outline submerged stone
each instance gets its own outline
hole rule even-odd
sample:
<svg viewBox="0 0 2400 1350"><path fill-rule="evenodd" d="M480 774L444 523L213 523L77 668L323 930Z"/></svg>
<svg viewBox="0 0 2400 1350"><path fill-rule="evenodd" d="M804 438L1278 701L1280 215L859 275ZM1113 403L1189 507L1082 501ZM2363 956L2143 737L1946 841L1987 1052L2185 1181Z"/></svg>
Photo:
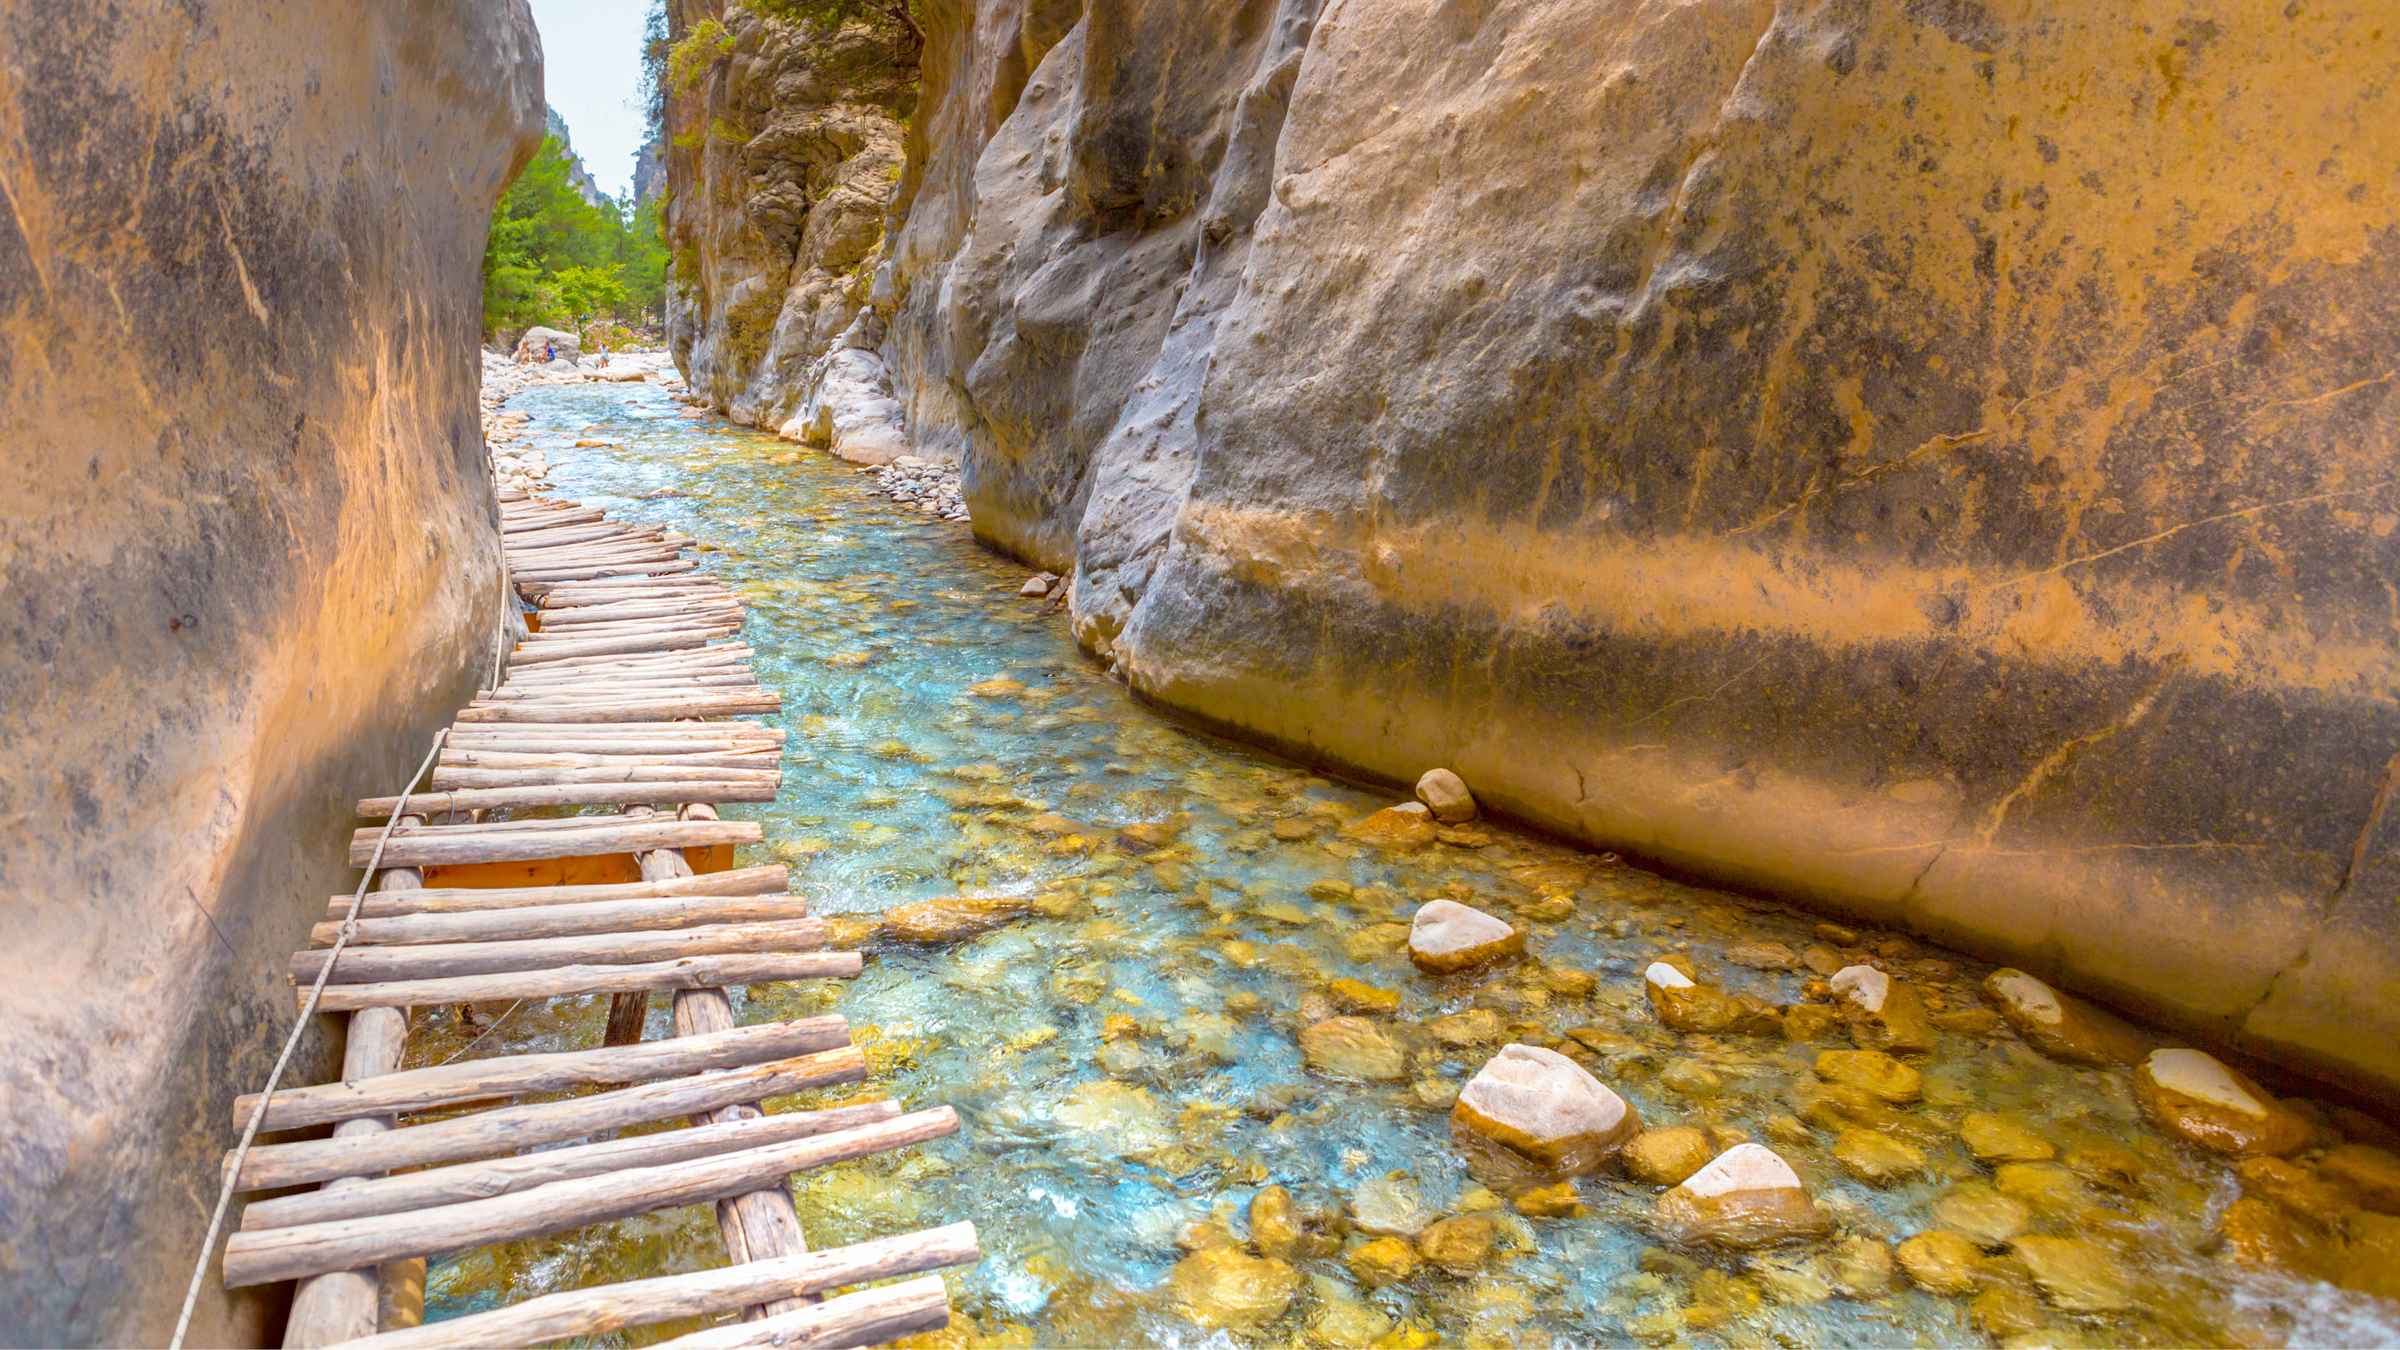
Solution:
<svg viewBox="0 0 2400 1350"><path fill-rule="evenodd" d="M1916 1070L1880 1051L1870 1050L1829 1050L1820 1053L1814 1063L1814 1072L1827 1082L1854 1088L1882 1101L1897 1104L1913 1102L1922 1096L1922 1078Z"/></svg>
<svg viewBox="0 0 2400 1350"><path fill-rule="evenodd" d="M1984 1257L1974 1240L1955 1232L1937 1229L1920 1233L1902 1242L1894 1255L1901 1270L1919 1287L1937 1295L1956 1296L1972 1292L1977 1286Z"/></svg>
<svg viewBox="0 0 2400 1350"><path fill-rule="evenodd" d="M1478 1215L1463 1215L1440 1220L1427 1227L1417 1236L1417 1250L1424 1260L1453 1274L1471 1274L1489 1260L1498 1236L1498 1227L1491 1219Z"/></svg>
<svg viewBox="0 0 2400 1350"><path fill-rule="evenodd" d="M1373 1239L1346 1253L1344 1261L1361 1283L1371 1288L1405 1281L1416 1273L1421 1261L1414 1247L1400 1238L1387 1236Z"/></svg>
<svg viewBox="0 0 2400 1350"><path fill-rule="evenodd" d="M1028 901L1012 897L954 897L938 898L899 906L883 913L884 933L899 941L922 944L936 944L955 941L994 929L1031 911Z"/></svg>
<svg viewBox="0 0 2400 1350"><path fill-rule="evenodd" d="M2168 1047L2151 1053L2134 1073L2136 1095L2146 1117L2163 1130L2208 1149L2233 1155L2288 1155L2307 1143L2313 1131L2309 1123L2254 1083L2200 1050Z"/></svg>
<svg viewBox="0 0 2400 1350"><path fill-rule="evenodd" d="M1641 1128L1638 1116L1629 1104L1569 1058L1555 1052L1523 1044L1509 1044L1489 1060L1462 1091L1452 1114L1454 1125L1560 1169L1577 1174L1598 1168Z"/></svg>
<svg viewBox="0 0 2400 1350"><path fill-rule="evenodd" d="M1284 1312L1301 1284L1301 1274L1282 1260L1249 1256L1233 1246L1208 1248L1183 1258L1169 1275L1169 1286L1179 1311L1205 1328L1254 1329L1275 1320Z"/></svg>
<svg viewBox="0 0 2400 1350"><path fill-rule="evenodd" d="M1535 1218L1575 1218L1587 1212L1573 1180L1564 1180L1529 1190L1516 1197L1512 1206L1518 1213Z"/></svg>
<svg viewBox="0 0 2400 1350"><path fill-rule="evenodd" d="M1743 1032L1756 1034L1781 1032L1783 1023L1779 1012L1753 997L1730 995L1711 986L1701 985L1677 965L1663 960L1652 963L1644 972L1645 993L1660 1022L1674 1030L1697 1033Z"/></svg>
<svg viewBox="0 0 2400 1350"><path fill-rule="evenodd" d="M1931 1212L1937 1222L1988 1247L2002 1246L2023 1231L2030 1219L2030 1209L2024 1202L2001 1193L1989 1183L1974 1181L1957 1186L1936 1201Z"/></svg>
<svg viewBox="0 0 2400 1350"><path fill-rule="evenodd" d="M2354 1191L2366 1208L2385 1214L2400 1215L2400 1156L2382 1148L2367 1144L2345 1143L2329 1151L2318 1163L2323 1174Z"/></svg>
<svg viewBox="0 0 2400 1350"><path fill-rule="evenodd" d="M1687 1179L1710 1161L1713 1151L1705 1131L1693 1126L1674 1126L1644 1131L1625 1145L1622 1155L1626 1171L1636 1179L1653 1185L1673 1186Z"/></svg>
<svg viewBox="0 0 2400 1350"><path fill-rule="evenodd" d="M1330 1076L1370 1081L1397 1081L1405 1077L1406 1055L1403 1046L1386 1027L1357 1015L1343 1015L1319 1021L1300 1032L1299 1043L1307 1066Z"/></svg>
<svg viewBox="0 0 2400 1350"><path fill-rule="evenodd" d="M1922 1174L1928 1160L1922 1150L1879 1131L1855 1128L1842 1132L1831 1147L1835 1159L1852 1175L1873 1185L1884 1186Z"/></svg>
<svg viewBox="0 0 2400 1350"><path fill-rule="evenodd" d="M1433 1213L1424 1200L1420 1188L1405 1172L1394 1172L1365 1181L1350 1197L1349 1208L1352 1223L1358 1230L1372 1235L1412 1237L1433 1222Z"/></svg>
<svg viewBox="0 0 2400 1350"><path fill-rule="evenodd" d="M1746 1142L1730 1149L1659 1198L1657 1216L1662 1231L1675 1242L1742 1248L1759 1247L1823 1233L1829 1223L1783 1158L1761 1145Z"/></svg>
<svg viewBox="0 0 2400 1350"><path fill-rule="evenodd" d="M2055 1306L2071 1312L2102 1313L2127 1310L2135 1305L2135 1289L2124 1275L2122 1258L2086 1239L2053 1236L2030 1236L2017 1239L2012 1250L2028 1267L2046 1299Z"/></svg>
<svg viewBox="0 0 2400 1350"><path fill-rule="evenodd" d="M1477 967L1518 955L1524 950L1524 937L1516 928L1482 910L1439 898L1420 907L1414 917L1407 940L1411 959L1420 969L1433 974L1447 974Z"/></svg>
<svg viewBox="0 0 2400 1350"><path fill-rule="evenodd" d="M1962 1140L1976 1159L1986 1163L2043 1162L2056 1156L2056 1147L2016 1120L1996 1113L1971 1111L1961 1120L1959 1131Z"/></svg>

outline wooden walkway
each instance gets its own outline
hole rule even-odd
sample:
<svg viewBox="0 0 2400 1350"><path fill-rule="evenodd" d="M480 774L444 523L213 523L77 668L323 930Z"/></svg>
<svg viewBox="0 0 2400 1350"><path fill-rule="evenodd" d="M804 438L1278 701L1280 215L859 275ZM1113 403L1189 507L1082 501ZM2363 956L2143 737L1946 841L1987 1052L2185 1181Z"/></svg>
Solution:
<svg viewBox="0 0 2400 1350"><path fill-rule="evenodd" d="M859 954L825 950L826 932L775 865L724 871L733 845L760 841L757 824L717 820L714 803L773 800L779 785L782 731L723 719L779 707L751 672L737 597L680 555L685 540L568 502L503 495L504 550L515 587L539 612L498 688L482 691L447 732L427 791L361 801L350 863L368 866L383 835L380 873L339 956L331 955L354 898L336 896L289 972L303 995L333 958L319 1010L350 1015L341 1081L277 1091L265 1105L264 1132L332 1125L331 1136L256 1144L232 1181L243 1192L314 1187L249 1202L222 1260L228 1288L297 1280L286 1345L492 1346L564 1339L676 1319L739 1314L672 1346L863 1346L948 1324L941 1269L979 1258L971 1223L810 1253L786 1186L791 1173L943 1137L958 1127L949 1107L906 1112L888 1099L765 1115L762 1099L865 1079L866 1063L839 1015L739 1027L725 989L758 982L857 975ZM548 1295L509 1307L418 1327L425 1258L703 1202L714 1203L730 1266ZM600 1047L402 1068L410 1008L597 994L615 996ZM651 993L672 994L673 1039L640 1041ZM560 818L497 819L488 813L552 807L616 808ZM261 1109L255 1093L235 1102L236 1133ZM619 1135L621 1129L673 1121L682 1127Z"/></svg>

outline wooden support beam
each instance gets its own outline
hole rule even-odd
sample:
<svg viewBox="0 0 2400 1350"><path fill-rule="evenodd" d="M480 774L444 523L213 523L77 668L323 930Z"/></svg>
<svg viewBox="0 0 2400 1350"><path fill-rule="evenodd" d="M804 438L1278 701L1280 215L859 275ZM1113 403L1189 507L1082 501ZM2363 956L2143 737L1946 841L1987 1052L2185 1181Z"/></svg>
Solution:
<svg viewBox="0 0 2400 1350"><path fill-rule="evenodd" d="M608 770L648 768L777 770L782 760L782 749L768 744L754 748L740 747L658 751L626 748L614 749L461 751L438 764L432 782L437 789L475 785L450 775L457 770ZM719 777L714 772L698 775L709 778Z"/></svg>
<svg viewBox="0 0 2400 1350"><path fill-rule="evenodd" d="M601 1337L628 1327L723 1313L748 1305L976 1262L981 1255L973 1223L959 1223L823 1251L546 1295L511 1306L373 1338L348 1350L470 1350Z"/></svg>
<svg viewBox="0 0 2400 1350"><path fill-rule="evenodd" d="M329 986L461 977L558 968L573 965L629 965L704 956L797 953L822 949L827 931L822 919L798 918L754 923L714 924L688 928L391 947L348 947L338 954ZM328 948L297 951L288 963L294 985L311 984L332 955Z"/></svg>
<svg viewBox="0 0 2400 1350"><path fill-rule="evenodd" d="M636 852L657 848L685 848L756 843L764 837L760 826L753 822L659 822L625 823L601 817L597 827L557 830L518 828L457 827L459 834L395 833L384 847L384 865L418 867L536 860ZM375 848L371 837L362 844L354 840L349 859L351 867L365 867Z"/></svg>
<svg viewBox="0 0 2400 1350"><path fill-rule="evenodd" d="M849 1029L844 1017L827 1015L802 1020L737 1027L715 1034L613 1048L531 1054L380 1073L372 1077L279 1091L269 1102L262 1130L277 1131L366 1117L378 1117L598 1084L637 1084L811 1054L848 1045ZM236 1129L245 1128L259 1104L258 1094L241 1094L232 1106Z"/></svg>
<svg viewBox="0 0 2400 1350"><path fill-rule="evenodd" d="M834 1132L896 1118L902 1111L896 1102L878 1099L809 1111L782 1112L737 1121L603 1139L591 1143L539 1149L516 1156L423 1169L380 1178L335 1192L309 1191L250 1202L239 1226L248 1229L292 1226L411 1211L528 1190L554 1182L715 1155Z"/></svg>
<svg viewBox="0 0 2400 1350"><path fill-rule="evenodd" d="M402 893L369 893L360 912L363 917L429 913L463 913L597 902L678 897L781 895L789 889L790 875L787 865L772 864L693 876L633 882L563 886L428 888ZM349 896L335 896L328 900L326 919L337 919L348 911Z"/></svg>
<svg viewBox="0 0 2400 1350"><path fill-rule="evenodd" d="M865 1056L853 1046L551 1102L504 1107L435 1122L401 1127L375 1136L343 1137L254 1146L243 1161L237 1190L271 1189L346 1176L480 1158L762 1098L863 1079ZM431 1255L427 1249L398 1255Z"/></svg>
<svg viewBox="0 0 2400 1350"><path fill-rule="evenodd" d="M699 635L664 634L647 636L624 636L577 641L561 641L522 644L509 660L512 668L555 663L580 658L700 649L712 639Z"/></svg>
<svg viewBox="0 0 2400 1350"><path fill-rule="evenodd" d="M284 1342L287 1347L319 1347L372 1334L379 1329L384 1273L376 1267L324 1273L299 1282L286 1320ZM408 1021L406 1010L383 1008L360 1011L347 1019L341 1086L362 1085L397 1072L404 1060ZM335 1128L336 1137L355 1139L380 1135L394 1128L389 1114L362 1113ZM385 896L421 891L422 875L414 869L396 868L380 871L375 892ZM332 1178L317 1194L336 1196L366 1183L365 1177ZM403 823L421 823L422 816L402 816ZM407 1273L395 1270L393 1278L404 1279ZM346 916L350 897L342 897Z"/></svg>
<svg viewBox="0 0 2400 1350"><path fill-rule="evenodd" d="M366 1265L394 1257L427 1256L552 1233L680 1205L713 1200L782 1181L792 1173L954 1134L958 1119L949 1107L941 1107L846 1131L715 1156L552 1183L523 1192L415 1211L327 1223L237 1231L227 1241L224 1259L225 1285L236 1288Z"/></svg>
<svg viewBox="0 0 2400 1350"><path fill-rule="evenodd" d="M328 985L320 999L320 1008L336 1011L378 1006L427 1006L471 1002L743 985L812 978L855 978L863 965L860 954L855 951L689 957L672 961L617 965L574 965L548 969L381 983Z"/></svg>
<svg viewBox="0 0 2400 1350"><path fill-rule="evenodd" d="M689 560L672 560L650 563L629 563L553 568L511 572L521 588L537 590L545 585L563 581L649 575L669 575L697 570L699 563Z"/></svg>
<svg viewBox="0 0 2400 1350"><path fill-rule="evenodd" d="M643 784L611 783L556 784L441 791L421 795L427 810L448 812L574 805L620 805L647 802L765 802L775 800L780 776L746 781L698 779ZM369 798L358 803L358 816L369 818L389 816L399 798Z"/></svg>
<svg viewBox="0 0 2400 1350"><path fill-rule="evenodd" d="M945 1286L939 1276L926 1276L896 1284L860 1290L759 1320L726 1324L657 1344L656 1350L837 1350L879 1345L909 1335L946 1328L950 1316Z"/></svg>
<svg viewBox="0 0 2400 1350"><path fill-rule="evenodd" d="M782 921L806 917L806 900L794 895L760 895L746 897L629 899L583 903L561 903L463 913L424 913L360 919L353 945L400 946L692 928L704 924ZM311 929L311 943L322 946L332 942L340 922L327 920Z"/></svg>

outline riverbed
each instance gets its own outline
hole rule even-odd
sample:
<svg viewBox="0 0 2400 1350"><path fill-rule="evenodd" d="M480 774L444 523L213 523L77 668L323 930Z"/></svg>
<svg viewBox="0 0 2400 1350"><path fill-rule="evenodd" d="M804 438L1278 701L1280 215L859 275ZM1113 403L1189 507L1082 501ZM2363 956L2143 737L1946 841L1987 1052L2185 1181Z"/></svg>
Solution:
<svg viewBox="0 0 2400 1350"><path fill-rule="evenodd" d="M2400 1341L2395 1306L2238 1263L2214 1242L2217 1215L2243 1191L2229 1163L2169 1139L2144 1123L2126 1071L2053 1062L1975 1011L1987 965L1892 933L1849 931L1795 909L1678 882L1487 821L1406 852L1354 838L1348 827L1406 794L1342 782L1183 726L1139 704L1075 647L1054 604L1017 595L1027 571L885 496L854 466L683 410L654 384L541 386L513 400L552 466L552 491L703 540L705 563L744 594L760 680L783 693L787 781L779 802L724 811L763 822L768 842L740 861L790 863L798 890L870 959L856 982L759 987L736 1001L746 1022L842 1011L867 1049L877 1093L961 1112L955 1139L802 1176L794 1191L812 1245L826 1246L963 1218L979 1224L987 1260L950 1281L960 1321L936 1341L1019 1345L1727 1343L2360 1344ZM1833 1220L1836 1236L1749 1256L1677 1250L1654 1235L1655 1188L1612 1175L1582 1180L1573 1207L1517 1203L1529 1180L1455 1145L1448 1110L1460 1086L1508 1039L1570 1052L1659 1126L1693 1125L1716 1147L1757 1139L1787 1158ZM1870 1185L1808 1104L1815 1055L1850 1040L1674 1033L1650 1013L1641 973L1663 955L1681 955L1713 985L1780 1005L1804 1001L1828 960L1873 960L1921 994L1946 1027L1921 1069L1924 1100L1877 1126L1903 1163ZM700 1207L461 1256L432 1270L428 1316L452 1315L561 1288L711 1266L724 1259L713 1217ZM1529 958L1480 974L1431 979L1408 962L1405 924L1429 898L1452 898L1498 914L1529 934ZM411 1040L412 1065L458 1053L518 1053L597 1044L605 999L526 1006L493 1030L440 1015ZM2001 1253L2015 1234L2058 1234L2097 1243L2121 1278L2120 1307L2072 1309ZM890 941L877 916L906 902L957 894L1020 899L1023 916L947 946ZM1890 1248L1925 1229L1965 1227L1986 1239L1988 1266L1970 1289L1936 1295L1891 1267ZM1366 1081L1304 1063L1300 1032L1342 1014L1361 1018L1400 1070ZM1467 1215L1481 1241L1411 1270L1361 1268L1361 1242ZM1957 1132L1971 1111L2023 1128L2053 1151L2011 1173L1974 1159ZM1289 1193L1305 1237L1270 1263L1255 1257L1254 1197L1277 1185Z"/></svg>

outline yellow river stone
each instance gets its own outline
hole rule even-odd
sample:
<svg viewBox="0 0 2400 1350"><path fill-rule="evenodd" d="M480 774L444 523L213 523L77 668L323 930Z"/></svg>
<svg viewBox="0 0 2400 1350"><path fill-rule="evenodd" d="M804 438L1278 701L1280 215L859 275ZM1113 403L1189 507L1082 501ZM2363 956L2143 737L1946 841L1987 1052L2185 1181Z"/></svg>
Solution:
<svg viewBox="0 0 2400 1350"><path fill-rule="evenodd" d="M1169 1277L1169 1287L1177 1308L1193 1321L1209 1328L1254 1329L1273 1321L1283 1313L1301 1284L1300 1272L1281 1260L1251 1256L1234 1247L1213 1247L1192 1253L1177 1264Z"/></svg>

